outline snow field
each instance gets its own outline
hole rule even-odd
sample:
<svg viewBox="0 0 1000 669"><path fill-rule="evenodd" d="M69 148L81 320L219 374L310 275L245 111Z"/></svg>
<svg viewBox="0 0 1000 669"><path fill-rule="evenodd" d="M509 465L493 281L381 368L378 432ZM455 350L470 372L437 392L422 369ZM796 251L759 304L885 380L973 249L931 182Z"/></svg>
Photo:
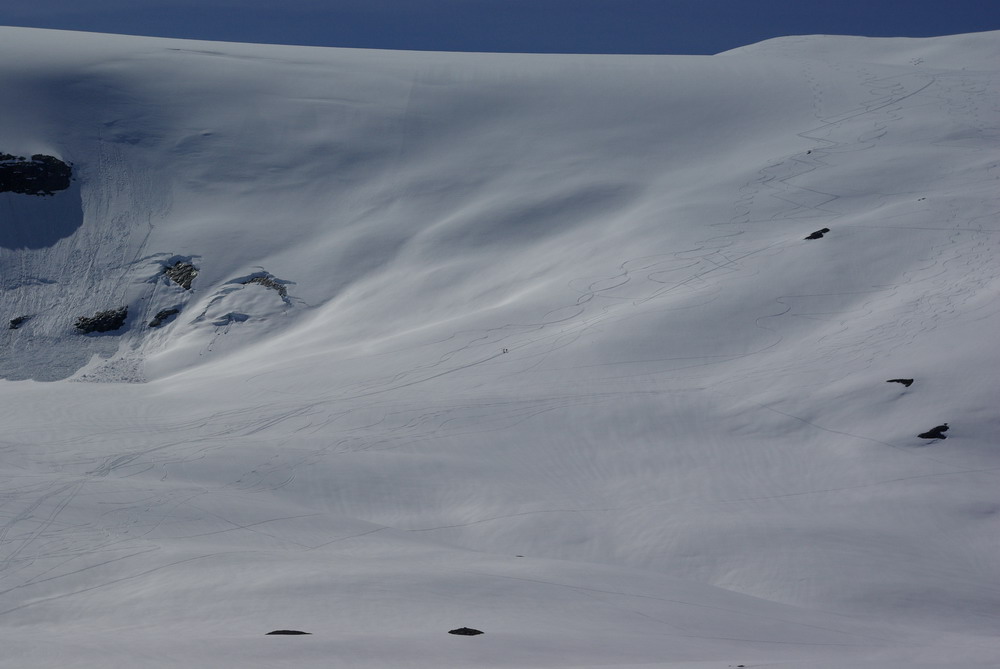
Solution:
<svg viewBox="0 0 1000 669"><path fill-rule="evenodd" d="M32 314L25 328L4 334L0 464L0 631L10 666L276 666L441 667L986 666L997 657L996 456L997 200L995 34L903 41L820 37L786 38L707 58L392 53L203 43L2 28L0 76L15 103L0 110L0 151L51 153L74 163L78 181L72 190L29 203L1 193L0 265L9 317ZM131 309L125 333L85 337L71 331L75 317L120 304ZM188 292L158 274L174 259L191 259L200 271ZM157 311L177 305L182 313L156 331L143 327ZM929 443L914 435L947 421L948 440ZM487 632L469 640L444 633L464 624ZM312 637L263 637L278 628L305 629ZM288 294L244 280L271 276ZM884 382L894 377L915 377L912 388Z"/></svg>

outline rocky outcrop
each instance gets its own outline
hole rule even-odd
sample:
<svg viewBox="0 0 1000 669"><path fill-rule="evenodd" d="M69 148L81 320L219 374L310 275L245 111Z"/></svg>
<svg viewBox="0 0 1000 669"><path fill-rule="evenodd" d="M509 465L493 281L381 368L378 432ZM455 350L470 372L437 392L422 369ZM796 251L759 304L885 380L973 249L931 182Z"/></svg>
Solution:
<svg viewBox="0 0 1000 669"><path fill-rule="evenodd" d="M907 379L899 378L897 379L890 379L886 381L889 383L898 383L908 387L914 383L914 379Z"/></svg>
<svg viewBox="0 0 1000 669"><path fill-rule="evenodd" d="M75 328L83 333L103 332L107 332L119 330L124 324L127 317L128 307L121 307L121 308L102 311L90 317L79 317L75 323Z"/></svg>
<svg viewBox="0 0 1000 669"><path fill-rule="evenodd" d="M179 261L172 265L164 268L164 274L174 282L186 290L190 289L194 278L198 275L198 270L192 263L184 261Z"/></svg>
<svg viewBox="0 0 1000 669"><path fill-rule="evenodd" d="M69 188L72 177L72 169L69 165L54 157L42 154L34 154L29 161L22 156L0 153L0 192L10 192L37 196L54 195L55 191L60 191Z"/></svg>
<svg viewBox="0 0 1000 669"><path fill-rule="evenodd" d="M472 636L484 634L485 633L481 631L476 629L465 627L454 629L447 632L450 634L457 635Z"/></svg>
<svg viewBox="0 0 1000 669"><path fill-rule="evenodd" d="M824 234L830 232L830 228L823 228L823 229L816 231L812 233L803 239L809 240L813 240L823 238Z"/></svg>
<svg viewBox="0 0 1000 669"><path fill-rule="evenodd" d="M253 284L257 284L273 290L277 291L282 298L287 297L287 288L269 275L259 275L250 278L242 282L244 285Z"/></svg>
<svg viewBox="0 0 1000 669"><path fill-rule="evenodd" d="M169 319L180 312L180 309L176 308L169 309L165 309L160 311L154 316L153 320L149 322L148 326L152 328L160 327L162 325Z"/></svg>
<svg viewBox="0 0 1000 669"><path fill-rule="evenodd" d="M31 318L25 314L24 316L19 316L15 318L10 320L9 325L9 329L14 330L19 329L21 325Z"/></svg>

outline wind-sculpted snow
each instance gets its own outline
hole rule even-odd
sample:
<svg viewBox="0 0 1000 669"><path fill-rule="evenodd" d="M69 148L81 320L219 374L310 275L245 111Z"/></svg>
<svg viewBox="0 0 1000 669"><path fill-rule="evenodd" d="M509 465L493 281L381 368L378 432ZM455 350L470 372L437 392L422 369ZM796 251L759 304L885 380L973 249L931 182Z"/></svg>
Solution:
<svg viewBox="0 0 1000 669"><path fill-rule="evenodd" d="M1000 179L996 33L906 41L826 37L782 38L711 57L556 56L410 53L206 43L0 28L0 83L17 104L0 108L0 147L16 156L52 155L72 164L76 182L52 196L0 193L0 267L8 327L0 341L0 403L0 641L10 666L689 667L987 667L1000 653L997 637L998 418ZM115 331L80 333L75 320L124 307L128 316Z"/></svg>

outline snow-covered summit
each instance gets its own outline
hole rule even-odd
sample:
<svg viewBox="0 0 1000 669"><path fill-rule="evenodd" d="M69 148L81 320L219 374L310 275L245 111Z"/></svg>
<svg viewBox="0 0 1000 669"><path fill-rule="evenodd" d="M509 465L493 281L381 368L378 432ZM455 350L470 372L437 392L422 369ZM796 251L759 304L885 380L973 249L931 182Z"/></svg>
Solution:
<svg viewBox="0 0 1000 669"><path fill-rule="evenodd" d="M6 412L0 458L0 637L10 666L245 666L496 667L643 666L983 666L997 656L997 412L1000 132L997 33L910 40L813 36L777 39L710 57L514 55L394 52L213 43L0 28L0 166L69 164L74 180L53 195L0 191L0 277L7 328L0 343L0 401ZM445 633L465 625L486 632L472 639ZM312 636L264 637L274 629L300 629ZM917 438L946 423L945 439Z"/></svg>

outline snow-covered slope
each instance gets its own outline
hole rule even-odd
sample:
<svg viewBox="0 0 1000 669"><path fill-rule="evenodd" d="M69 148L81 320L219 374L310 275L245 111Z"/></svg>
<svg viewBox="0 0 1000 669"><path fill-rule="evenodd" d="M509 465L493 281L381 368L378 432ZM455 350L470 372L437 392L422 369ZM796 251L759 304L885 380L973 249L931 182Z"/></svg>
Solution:
<svg viewBox="0 0 1000 669"><path fill-rule="evenodd" d="M0 338L0 407L0 639L4 666L712 667L745 666L988 666L1000 654L998 380L1000 313L1000 88L996 33L917 40L806 37L775 40L711 57L558 56L412 53L225 44L2 28L0 32L0 154L49 155L72 164L75 182L50 197L0 192L0 259L4 319L21 319ZM83 334L76 319L125 306L129 312L121 330ZM188 290L163 273L178 262L198 269ZM280 628L305 629L313 636L264 637ZM947 422L946 441L916 437ZM487 632L470 638L445 634L464 625Z"/></svg>

